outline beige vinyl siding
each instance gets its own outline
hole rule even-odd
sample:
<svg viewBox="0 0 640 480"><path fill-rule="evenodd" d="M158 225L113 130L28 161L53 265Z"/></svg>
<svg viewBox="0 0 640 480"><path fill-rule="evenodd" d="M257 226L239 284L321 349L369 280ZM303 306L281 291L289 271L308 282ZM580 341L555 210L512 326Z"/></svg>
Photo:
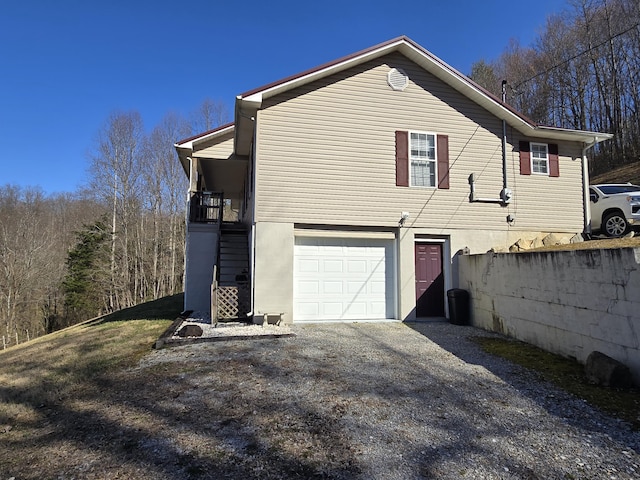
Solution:
<svg viewBox="0 0 640 480"><path fill-rule="evenodd" d="M511 131L509 150L509 182L516 177L514 192L518 199L514 206L505 208L495 204L469 203L469 175L475 172L477 196L498 198L502 185L501 122L481 108L398 53L359 66L267 100L257 117L257 221L280 221L297 223L374 226L397 226L402 210L411 213L407 226L446 230L459 228L506 229L506 214L518 215L512 228L578 231L582 228L580 181L580 164L564 158L560 159L560 179L519 176L518 146L519 134ZM450 189L395 187L395 130L413 130L449 135ZM411 79L405 91L394 91L387 85L387 72L394 67L404 70ZM575 209L570 209L571 220L559 217L557 205L575 202ZM541 191L545 191L550 197L540 203ZM552 212L541 211L548 205Z"/></svg>
<svg viewBox="0 0 640 480"><path fill-rule="evenodd" d="M217 137L213 140L195 145L193 155L198 157L207 158L215 158L224 159L228 158L233 154L234 140L234 133L232 131L223 136Z"/></svg>
<svg viewBox="0 0 640 480"><path fill-rule="evenodd" d="M525 140L542 143L557 143L559 147L559 177L551 177L536 174L526 175L519 175L519 152L513 152L514 160L513 169L516 174L508 179L517 195L514 199L514 210L517 221L517 226L521 229L538 229L549 231L551 226L553 231L583 231L583 213L581 149L577 144L565 143L549 140L534 139L520 136L514 139L514 144L519 145L519 140Z"/></svg>

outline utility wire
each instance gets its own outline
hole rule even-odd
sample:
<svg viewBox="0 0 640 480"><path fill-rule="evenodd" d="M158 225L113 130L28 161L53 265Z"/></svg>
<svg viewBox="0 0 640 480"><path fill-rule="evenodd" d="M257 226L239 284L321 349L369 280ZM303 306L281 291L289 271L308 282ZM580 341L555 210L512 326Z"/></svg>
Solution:
<svg viewBox="0 0 640 480"><path fill-rule="evenodd" d="M512 90L517 92L518 87L528 82L548 73L553 70L562 66L591 51L599 48L614 39L627 33L640 26L640 22L635 24L627 29L612 36L602 42L596 46L590 47L579 53L541 72L540 72L529 78L524 80L516 85L512 87Z"/></svg>

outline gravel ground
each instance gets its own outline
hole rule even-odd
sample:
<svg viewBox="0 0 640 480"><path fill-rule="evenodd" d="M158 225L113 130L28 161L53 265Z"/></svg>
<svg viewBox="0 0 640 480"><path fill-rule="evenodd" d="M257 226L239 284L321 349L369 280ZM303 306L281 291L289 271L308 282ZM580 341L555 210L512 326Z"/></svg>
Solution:
<svg viewBox="0 0 640 480"><path fill-rule="evenodd" d="M289 326L283 325L263 324L265 325L249 324L241 322L223 322L216 324L212 323L208 313L200 312L193 312L176 328L171 340L177 340L181 339L178 333L182 327L189 325L197 325L203 330L202 338L217 339L222 339L232 337L276 336L279 335L290 335L294 334Z"/></svg>
<svg viewBox="0 0 640 480"><path fill-rule="evenodd" d="M625 423L601 414L582 401L539 381L534 374L483 352L469 337L490 334L477 329L437 322L408 324L387 323L316 324L287 326L296 336L206 343L162 349L148 354L131 374L149 378L159 369L170 373L170 365L180 365L181 375L168 374L152 387L164 392L152 408L183 412L181 423L165 425L152 446L157 453L175 457L177 450L182 461L154 468L165 473L152 478L284 478L406 479L640 479L640 432L633 432Z"/></svg>

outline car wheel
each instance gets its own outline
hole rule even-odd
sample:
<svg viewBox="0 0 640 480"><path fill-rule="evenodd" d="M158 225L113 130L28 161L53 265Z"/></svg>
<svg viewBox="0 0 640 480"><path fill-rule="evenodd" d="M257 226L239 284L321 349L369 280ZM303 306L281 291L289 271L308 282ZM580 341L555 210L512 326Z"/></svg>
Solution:
<svg viewBox="0 0 640 480"><path fill-rule="evenodd" d="M625 234L629 230L629 226L624 216L619 212L613 212L606 215L603 220L603 230L606 236L613 237L620 237Z"/></svg>

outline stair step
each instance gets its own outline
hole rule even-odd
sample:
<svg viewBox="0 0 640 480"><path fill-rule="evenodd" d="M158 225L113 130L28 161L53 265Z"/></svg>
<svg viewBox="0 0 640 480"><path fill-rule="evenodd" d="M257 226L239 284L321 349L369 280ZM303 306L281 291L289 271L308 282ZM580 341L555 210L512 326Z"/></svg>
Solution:
<svg viewBox="0 0 640 480"><path fill-rule="evenodd" d="M231 241L246 241L248 237L245 235L236 235L222 234L221 237L224 241L224 239Z"/></svg>
<svg viewBox="0 0 640 480"><path fill-rule="evenodd" d="M241 243L237 243L221 242L219 246L221 250L228 249L240 249L246 251L248 251L248 244L247 242Z"/></svg>
<svg viewBox="0 0 640 480"><path fill-rule="evenodd" d="M233 262L240 262L247 263L249 258L245 255L226 255L222 256L222 254L220 258L220 263Z"/></svg>
<svg viewBox="0 0 640 480"><path fill-rule="evenodd" d="M220 250L223 251L236 250L240 251L247 252L248 248L247 244L221 244L220 246Z"/></svg>
<svg viewBox="0 0 640 480"><path fill-rule="evenodd" d="M233 274L242 274L242 273L246 274L247 270L247 265L245 264L237 264L235 265L221 265L220 271L220 275Z"/></svg>
<svg viewBox="0 0 640 480"><path fill-rule="evenodd" d="M247 278L249 266L248 235L243 226L236 224L223 224L219 246L219 260L218 264L219 278L219 285L226 285L230 286L237 285L236 277Z"/></svg>

